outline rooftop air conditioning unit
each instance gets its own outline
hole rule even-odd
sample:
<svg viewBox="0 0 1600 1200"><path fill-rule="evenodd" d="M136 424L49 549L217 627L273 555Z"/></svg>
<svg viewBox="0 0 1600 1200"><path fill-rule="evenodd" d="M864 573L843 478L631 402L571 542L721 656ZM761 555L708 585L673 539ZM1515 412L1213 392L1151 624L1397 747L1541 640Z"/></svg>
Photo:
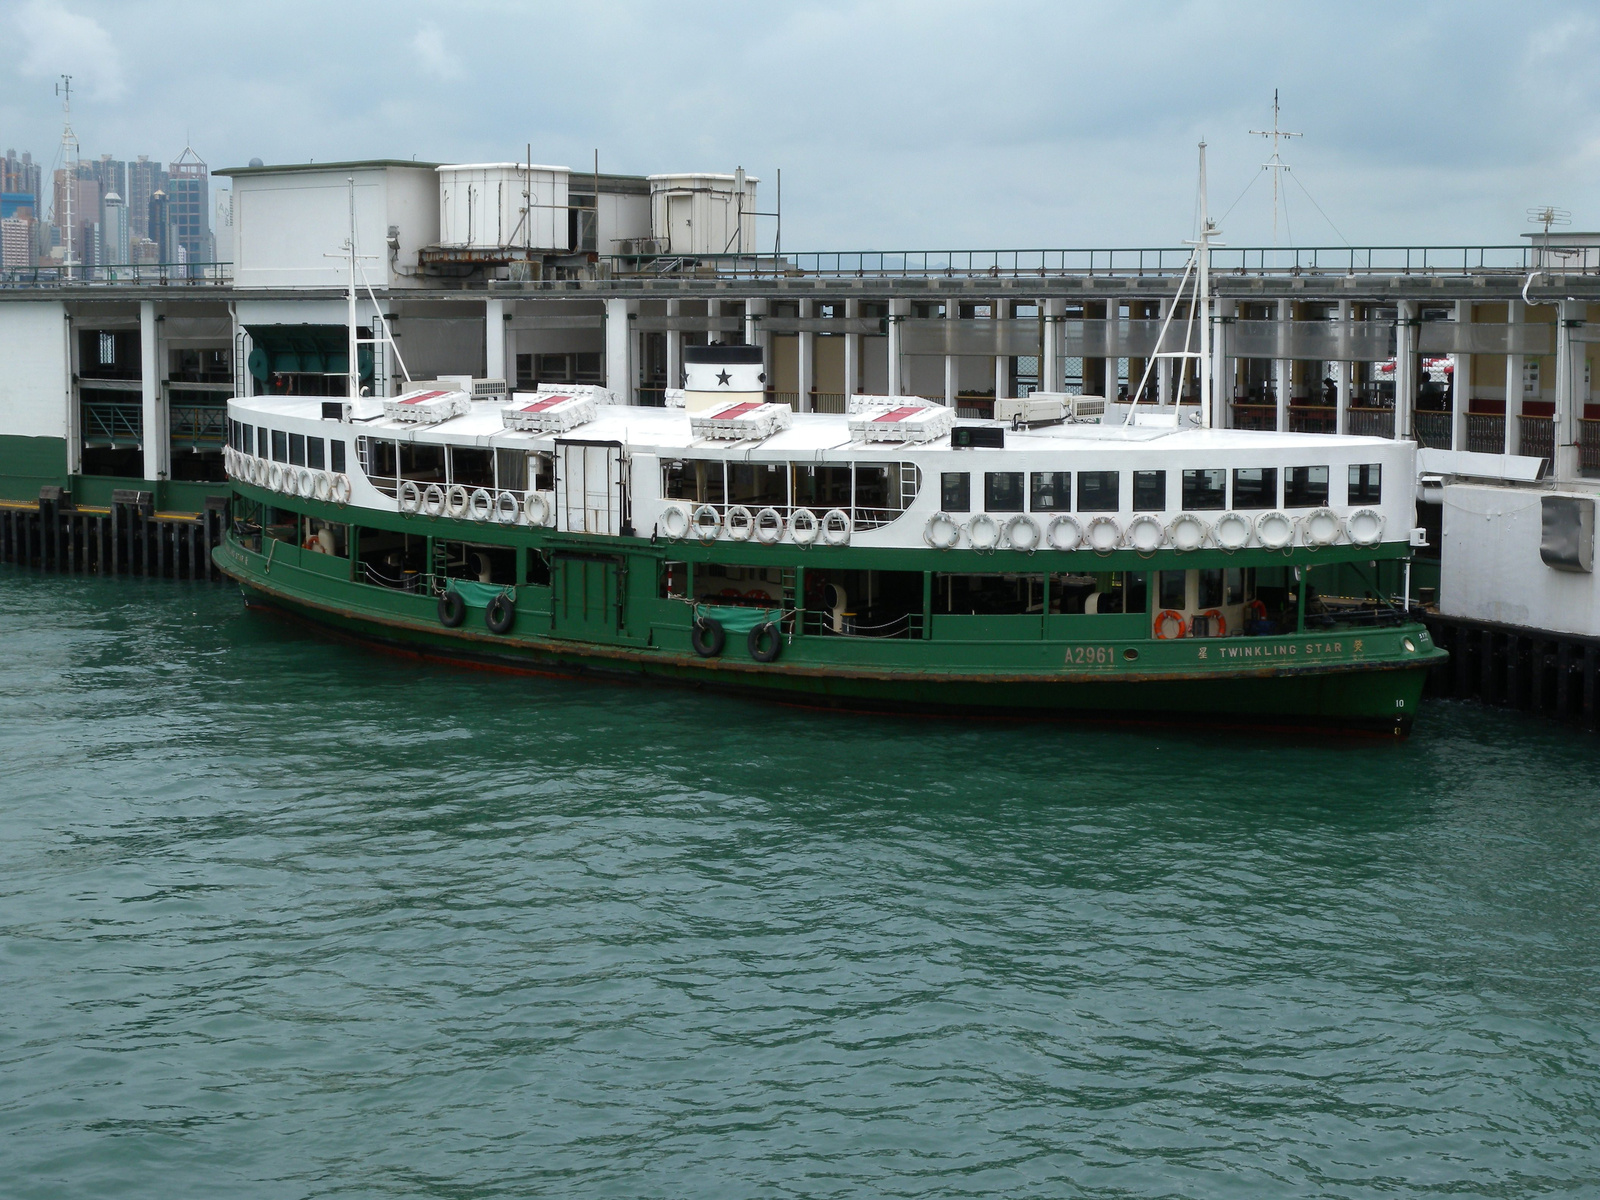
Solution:
<svg viewBox="0 0 1600 1200"><path fill-rule="evenodd" d="M438 377L432 384L433 387L459 390L478 400L505 400L508 393L507 381L503 379L477 378L466 375L446 375Z"/></svg>

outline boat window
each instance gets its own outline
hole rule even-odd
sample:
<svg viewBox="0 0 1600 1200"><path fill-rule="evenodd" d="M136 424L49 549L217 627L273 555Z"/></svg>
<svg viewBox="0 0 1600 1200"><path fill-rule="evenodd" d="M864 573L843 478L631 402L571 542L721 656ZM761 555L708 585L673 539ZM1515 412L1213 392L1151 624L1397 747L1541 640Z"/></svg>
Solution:
<svg viewBox="0 0 1600 1200"><path fill-rule="evenodd" d="M851 505L851 467L847 465L828 466L813 464L797 465L793 469L793 504L797 507L804 507L819 511L835 508L849 509Z"/></svg>
<svg viewBox="0 0 1600 1200"><path fill-rule="evenodd" d="M782 508L788 505L787 487L789 474L787 464L771 463L729 463L727 469L729 503L745 505L754 512L766 507Z"/></svg>
<svg viewBox="0 0 1600 1200"><path fill-rule="evenodd" d="M306 466L306 437L302 434L290 434L288 441L289 461L293 466Z"/></svg>
<svg viewBox="0 0 1600 1200"><path fill-rule="evenodd" d="M400 475L404 478L424 483L431 482L443 483L445 479L445 448L439 445L409 442L401 442L399 446Z"/></svg>
<svg viewBox="0 0 1600 1200"><path fill-rule="evenodd" d="M320 470L326 467L324 438L316 437L308 437L306 443L306 457L308 466Z"/></svg>
<svg viewBox="0 0 1600 1200"><path fill-rule="evenodd" d="M516 571L516 552L514 548L442 540L435 543L436 562L442 565L442 574L448 578L466 580L489 584L513 585L517 582Z"/></svg>
<svg viewBox="0 0 1600 1200"><path fill-rule="evenodd" d="M662 496L667 499L694 501L698 500L695 473L692 464L679 460L663 462Z"/></svg>
<svg viewBox="0 0 1600 1200"><path fill-rule="evenodd" d="M550 491L554 489L554 455L547 452L534 452L528 454L528 466L533 490Z"/></svg>
<svg viewBox="0 0 1600 1200"><path fill-rule="evenodd" d="M985 477L985 510L989 512L1021 512L1024 508L1023 479L1025 475L1021 472L986 472Z"/></svg>
<svg viewBox="0 0 1600 1200"><path fill-rule="evenodd" d="M500 448L496 452L497 486L504 490L524 491L527 487L527 454L524 450Z"/></svg>
<svg viewBox="0 0 1600 1200"><path fill-rule="evenodd" d="M1080 471L1078 486L1078 512L1113 512L1119 510L1119 473L1115 471Z"/></svg>
<svg viewBox="0 0 1600 1200"><path fill-rule="evenodd" d="M1182 492L1182 507L1186 511L1224 510L1227 506L1226 470L1222 469L1187 469L1183 471Z"/></svg>
<svg viewBox="0 0 1600 1200"><path fill-rule="evenodd" d="M784 603L785 587L782 568L757 567L716 563L708 563L695 566L693 584L697 598L703 602L740 606L765 607ZM808 574L808 592L815 593L819 582Z"/></svg>
<svg viewBox="0 0 1600 1200"><path fill-rule="evenodd" d="M1269 509L1277 506L1277 468L1243 468L1233 470L1233 505L1235 509Z"/></svg>
<svg viewBox="0 0 1600 1200"><path fill-rule="evenodd" d="M355 530L355 548L359 563L361 581L374 585L412 592L423 591L426 581L428 541L426 537L361 527Z"/></svg>
<svg viewBox="0 0 1600 1200"><path fill-rule="evenodd" d="M256 454L262 458L268 458L270 453L269 445L270 431L265 427L257 427L257 443Z"/></svg>
<svg viewBox="0 0 1600 1200"><path fill-rule="evenodd" d="M1166 509L1165 494L1165 470L1144 470L1133 472L1133 510L1138 511L1162 511Z"/></svg>
<svg viewBox="0 0 1600 1200"><path fill-rule="evenodd" d="M1048 577L1049 595L1049 611L1054 614L1080 614L1101 615L1121 613L1142 613L1147 609L1147 580L1143 573L1104 572L1091 574L1056 574Z"/></svg>
<svg viewBox="0 0 1600 1200"><path fill-rule="evenodd" d="M1071 510L1071 472L1034 472L1031 476L1030 486L1031 490L1030 503L1031 510L1035 512L1057 512Z"/></svg>
<svg viewBox="0 0 1600 1200"><path fill-rule="evenodd" d="M1187 585L1186 581L1187 571L1163 571L1158 574L1158 607L1164 609L1183 610L1187 608Z"/></svg>
<svg viewBox="0 0 1600 1200"><path fill-rule="evenodd" d="M1348 484L1348 503L1352 505L1381 503L1381 464L1350 465Z"/></svg>
<svg viewBox="0 0 1600 1200"><path fill-rule="evenodd" d="M449 447L450 483L472 488L491 488L495 487L493 453L489 448L453 446Z"/></svg>
<svg viewBox="0 0 1600 1200"><path fill-rule="evenodd" d="M305 517L302 546L306 551L338 557L348 557L348 526L334 523L318 518Z"/></svg>
<svg viewBox="0 0 1600 1200"><path fill-rule="evenodd" d="M1324 506L1328 503L1329 489L1329 469L1325 466L1312 467L1291 467L1286 470L1284 485L1284 508L1307 508Z"/></svg>
<svg viewBox="0 0 1600 1200"><path fill-rule="evenodd" d="M932 583L933 613L943 615L1019 615L1042 612L1045 600L1045 577L1037 574L955 574L934 573Z"/></svg>
<svg viewBox="0 0 1600 1200"><path fill-rule="evenodd" d="M287 436L284 432L275 430L271 432L272 460L278 462L288 462L288 443Z"/></svg>
<svg viewBox="0 0 1600 1200"><path fill-rule="evenodd" d="M941 476L941 507L943 511L951 513L969 512L971 507L970 500L970 474L963 472L943 472Z"/></svg>
<svg viewBox="0 0 1600 1200"><path fill-rule="evenodd" d="M662 599L683 599L687 597L688 579L688 569L686 563L679 561L665 561L660 564L659 575L658 597Z"/></svg>
<svg viewBox="0 0 1600 1200"><path fill-rule="evenodd" d="M920 638L922 634L924 576L922 572L812 569L806 571L804 605L804 629L807 634L828 634L876 638ZM783 593L769 582L766 586L777 600ZM700 591L700 573L696 571L696 591Z"/></svg>
<svg viewBox="0 0 1600 1200"><path fill-rule="evenodd" d="M1224 573L1222 569L1203 569L1198 572L1197 608L1204 610L1219 607L1224 603Z"/></svg>
<svg viewBox="0 0 1600 1200"><path fill-rule="evenodd" d="M900 511L901 507L898 483L898 467L882 463L857 462L855 466L854 501L856 510L869 512L881 519L891 513Z"/></svg>
<svg viewBox="0 0 1600 1200"><path fill-rule="evenodd" d="M330 440L329 446L330 450L330 469L337 473L343 473L347 471L346 458L346 443L341 440Z"/></svg>
<svg viewBox="0 0 1600 1200"><path fill-rule="evenodd" d="M1225 604L1236 605L1244 603L1250 598L1246 593L1245 584L1246 573L1243 569L1235 568L1228 568L1225 572Z"/></svg>
<svg viewBox="0 0 1600 1200"><path fill-rule="evenodd" d="M389 440L363 437L358 439L357 445L362 467L374 486L392 495L395 489L398 462L395 443Z"/></svg>
<svg viewBox="0 0 1600 1200"><path fill-rule="evenodd" d="M532 585L547 586L551 585L551 572L550 565L545 553L531 549L527 552L526 561L525 582Z"/></svg>

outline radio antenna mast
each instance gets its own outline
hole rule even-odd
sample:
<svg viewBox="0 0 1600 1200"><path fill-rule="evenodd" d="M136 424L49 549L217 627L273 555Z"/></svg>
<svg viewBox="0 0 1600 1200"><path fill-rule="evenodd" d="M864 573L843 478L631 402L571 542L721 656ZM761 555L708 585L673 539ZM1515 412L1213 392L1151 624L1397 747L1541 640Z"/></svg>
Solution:
<svg viewBox="0 0 1600 1200"><path fill-rule="evenodd" d="M1272 143L1272 152L1268 161L1262 165L1262 169L1273 173L1273 243L1276 248L1278 242L1278 215L1280 203L1281 173L1292 169L1282 161L1279 150L1281 141L1304 136L1304 133L1283 131L1280 127L1279 91L1275 88L1273 106L1273 126L1270 131L1250 130L1250 134L1270 139Z"/></svg>
<svg viewBox="0 0 1600 1200"><path fill-rule="evenodd" d="M74 263L74 244L73 201L78 171L79 145L71 125L70 94L71 75L63 74L55 90L62 99L64 122L61 146L64 176L62 195L64 213L55 213L58 224L62 226L65 240L63 265L66 279L71 280Z"/></svg>

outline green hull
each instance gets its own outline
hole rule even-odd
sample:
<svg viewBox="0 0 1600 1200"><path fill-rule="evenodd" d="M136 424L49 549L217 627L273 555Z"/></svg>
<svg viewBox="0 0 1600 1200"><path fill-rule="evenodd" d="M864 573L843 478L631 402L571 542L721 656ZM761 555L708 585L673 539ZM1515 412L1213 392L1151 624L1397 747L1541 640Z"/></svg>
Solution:
<svg viewBox="0 0 1600 1200"><path fill-rule="evenodd" d="M273 607L338 634L437 660L540 673L668 683L757 696L791 704L848 710L1243 725L1266 729L1314 728L1404 734L1415 717L1427 670L1443 657L1420 625L1328 634L1159 641L1149 638L1145 615L1102 617L1099 637L1050 639L1033 618L1034 636L964 640L935 638L890 640L814 635L788 636L777 661L763 664L748 657L742 638L732 636L720 657L700 657L690 647L691 610L687 604L641 594L602 623L562 633L559 604L550 587L518 587L515 625L502 635L485 628L483 609L470 609L461 628L442 627L434 597L354 583L347 560L271 546L261 555L229 540L215 552L218 567L241 584L249 602Z"/></svg>

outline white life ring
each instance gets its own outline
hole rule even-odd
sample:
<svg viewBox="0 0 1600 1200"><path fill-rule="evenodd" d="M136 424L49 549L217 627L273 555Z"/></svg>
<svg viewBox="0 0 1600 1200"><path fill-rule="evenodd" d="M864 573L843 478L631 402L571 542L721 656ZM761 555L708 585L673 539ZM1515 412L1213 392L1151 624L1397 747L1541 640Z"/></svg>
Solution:
<svg viewBox="0 0 1600 1200"><path fill-rule="evenodd" d="M1351 542L1363 546L1372 546L1381 543L1384 529L1384 519L1381 513L1371 508L1363 508L1352 513L1346 522L1346 528Z"/></svg>
<svg viewBox="0 0 1600 1200"><path fill-rule="evenodd" d="M295 472L293 494L306 498L312 498L314 494L314 479L312 471L305 467L300 467Z"/></svg>
<svg viewBox="0 0 1600 1200"><path fill-rule="evenodd" d="M814 513L808 508L795 509L789 520L789 533L792 540L798 545L809 546L815 543L820 533L820 523Z"/></svg>
<svg viewBox="0 0 1600 1200"><path fill-rule="evenodd" d="M1061 514L1052 519L1046 530L1045 536L1047 542L1052 549L1059 551L1071 551L1076 549L1082 541L1083 533L1082 528L1076 518L1067 514Z"/></svg>
<svg viewBox="0 0 1600 1200"><path fill-rule="evenodd" d="M495 517L500 524L509 525L516 524L521 514L522 505L516 494L510 491L503 490L498 492L495 501Z"/></svg>
<svg viewBox="0 0 1600 1200"><path fill-rule="evenodd" d="M1180 551L1192 551L1200 549L1205 543L1209 530L1205 520L1191 513L1181 513L1170 522L1166 533L1174 547Z"/></svg>
<svg viewBox="0 0 1600 1200"><path fill-rule="evenodd" d="M470 503L470 494L463 485L456 484L449 487L445 494L445 511L448 516L455 519L460 519L466 516Z"/></svg>
<svg viewBox="0 0 1600 1200"><path fill-rule="evenodd" d="M1229 511L1218 519L1214 528L1215 537L1219 546L1228 551L1236 551L1247 546L1253 532L1254 527L1250 519L1236 512Z"/></svg>
<svg viewBox="0 0 1600 1200"><path fill-rule="evenodd" d="M931 547L942 550L952 549L959 543L961 532L959 524L953 517L941 511L930 517L926 523L923 536L926 543Z"/></svg>
<svg viewBox="0 0 1600 1200"><path fill-rule="evenodd" d="M836 508L828 511L821 520L821 535L825 543L831 546L844 546L849 544L853 530L853 522L848 513L841 509Z"/></svg>
<svg viewBox="0 0 1600 1200"><path fill-rule="evenodd" d="M970 519L967 526L967 535L970 545L976 550L992 550L996 548L1001 536L1001 528L994 518L985 513L979 513Z"/></svg>
<svg viewBox="0 0 1600 1200"><path fill-rule="evenodd" d="M480 487L471 492L468 501L468 515L473 521L486 522L492 517L494 510L494 499L486 489Z"/></svg>
<svg viewBox="0 0 1600 1200"><path fill-rule="evenodd" d="M1038 525L1028 514L1017 514L1005 525L1005 535L1007 543L1012 549L1032 553L1039 548L1041 541L1041 533Z"/></svg>
<svg viewBox="0 0 1600 1200"><path fill-rule="evenodd" d="M1085 532L1085 538L1090 548L1100 554L1107 554L1118 548L1122 540L1122 530L1115 518L1103 515L1091 520Z"/></svg>
<svg viewBox="0 0 1600 1200"><path fill-rule="evenodd" d="M224 451L224 462L225 472L230 478L236 476L235 465L235 452L232 446L225 446Z"/></svg>
<svg viewBox="0 0 1600 1200"><path fill-rule="evenodd" d="M427 516L435 518L442 516L445 510L445 491L439 484L429 484L422 494L422 510Z"/></svg>
<svg viewBox="0 0 1600 1200"><path fill-rule="evenodd" d="M754 521L754 535L757 541L764 545L777 545L782 539L786 530L784 518L777 510L771 507L766 507L756 514Z"/></svg>
<svg viewBox="0 0 1600 1200"><path fill-rule="evenodd" d="M274 491L282 491L284 482L284 470L280 464L273 462L266 470L267 486Z"/></svg>
<svg viewBox="0 0 1600 1200"><path fill-rule="evenodd" d="M523 502L523 513L527 523L531 526L538 527L544 527L548 523L550 515L550 506L544 495L536 491L528 491L525 496Z"/></svg>
<svg viewBox="0 0 1600 1200"><path fill-rule="evenodd" d="M1134 517L1127 529L1127 538L1130 546L1141 554L1152 554L1161 547L1166 538L1166 534L1160 520L1145 512Z"/></svg>
<svg viewBox="0 0 1600 1200"><path fill-rule="evenodd" d="M349 477L344 473L338 473L333 476L330 486L330 494L334 503L340 506L348 504L352 495L352 487Z"/></svg>
<svg viewBox="0 0 1600 1200"><path fill-rule="evenodd" d="M669 539L675 541L681 540L688 534L690 522L689 514L686 508L677 504L669 504L664 506L658 521L658 529ZM536 493L529 493L529 506L538 498ZM535 522L530 514L529 523L542 523L542 517L540 522Z"/></svg>
<svg viewBox="0 0 1600 1200"><path fill-rule="evenodd" d="M257 474L260 460L251 455L244 455L240 462L239 477L245 482L252 484L257 484Z"/></svg>
<svg viewBox="0 0 1600 1200"><path fill-rule="evenodd" d="M754 517L746 506L735 504L728 509L725 520L725 528L728 539L737 542L749 541L754 532Z"/></svg>
<svg viewBox="0 0 1600 1200"><path fill-rule="evenodd" d="M691 526L696 537L703 542L713 542L719 537L722 527L722 519L716 508L709 504L702 504L691 514Z"/></svg>
<svg viewBox="0 0 1600 1200"><path fill-rule="evenodd" d="M1313 510L1301 518L1301 528L1302 538L1307 546L1316 547L1332 546L1337 543L1344 531L1343 521L1332 509L1324 507Z"/></svg>
<svg viewBox="0 0 1600 1200"><path fill-rule="evenodd" d="M269 463L265 460L258 457L252 460L250 471L250 482L259 487L265 487L267 483L269 470Z"/></svg>
<svg viewBox="0 0 1600 1200"><path fill-rule="evenodd" d="M332 495L332 480L326 471L316 471L313 483L314 498L321 502L328 502Z"/></svg>
<svg viewBox="0 0 1600 1200"><path fill-rule="evenodd" d="M403 480L397 490L397 503L401 513L412 514L418 512L421 505L422 497L421 489L415 481L409 480Z"/></svg>
<svg viewBox="0 0 1600 1200"><path fill-rule="evenodd" d="M1293 541L1295 529L1293 520L1281 511L1269 511L1258 516L1255 523L1256 533L1262 545L1270 549L1282 549L1290 545Z"/></svg>

